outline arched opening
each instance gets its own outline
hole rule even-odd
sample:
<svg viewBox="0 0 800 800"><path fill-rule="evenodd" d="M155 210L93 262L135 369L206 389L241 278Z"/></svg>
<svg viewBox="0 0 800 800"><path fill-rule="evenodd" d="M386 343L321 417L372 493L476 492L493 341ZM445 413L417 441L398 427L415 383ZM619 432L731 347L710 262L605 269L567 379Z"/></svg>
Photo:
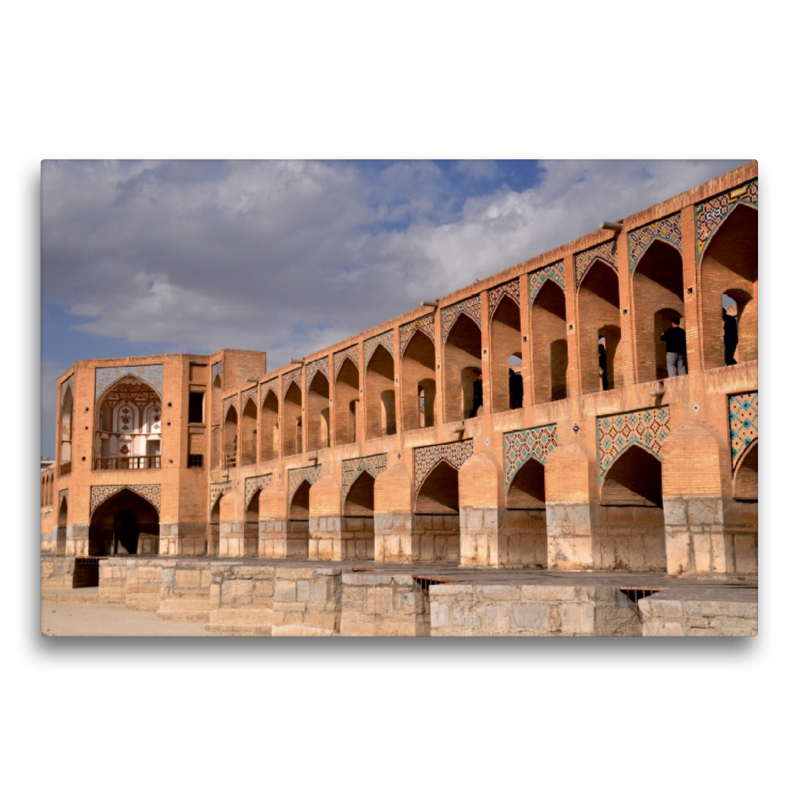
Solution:
<svg viewBox="0 0 800 800"><path fill-rule="evenodd" d="M460 536L458 471L447 462L440 462L426 478L417 495L412 534L412 559L424 562L437 562L458 563L460 558Z"/></svg>
<svg viewBox="0 0 800 800"><path fill-rule="evenodd" d="M521 357L522 339L519 305L508 296L504 296L495 310L491 324L491 338L492 390L492 412L500 412L522 406L512 403L512 385L515 390L514 397L519 393L521 401L521 391L517 392L516 372L510 368L509 360L512 356Z"/></svg>
<svg viewBox="0 0 800 800"><path fill-rule="evenodd" d="M730 214L713 235L701 260L700 267L702 294L704 364L706 368L725 366L725 342L722 295L726 294L736 301L734 333L738 336L732 347L733 361L742 362L758 359L758 314L757 301L758 279L758 212L753 208L739 204ZM730 323L727 327L730 336Z"/></svg>
<svg viewBox="0 0 800 800"><path fill-rule="evenodd" d="M595 567L601 569L618 569L638 571L666 571L666 554L662 488L661 463L653 454L636 445L632 445L619 456L605 475L601 491L601 498L593 544Z"/></svg>
<svg viewBox="0 0 800 800"><path fill-rule="evenodd" d="M673 246L661 240L654 240L640 259L633 276L633 305L635 324L637 375L640 382L668 378L665 343L661 341L662 331L670 329L672 318L684 318L683 263L681 253Z"/></svg>
<svg viewBox="0 0 800 800"><path fill-rule="evenodd" d="M401 382L403 425L405 431L415 430L424 427L433 426L435 417L436 377L435 348L430 338L421 331L416 331L404 351L401 362Z"/></svg>
<svg viewBox="0 0 800 800"><path fill-rule="evenodd" d="M583 393L590 393L621 386L620 361L618 350L621 338L619 290L618 276L613 268L596 259L583 280L578 291L578 299L580 326L579 336L581 357L581 380Z"/></svg>
<svg viewBox="0 0 800 800"><path fill-rule="evenodd" d="M211 470L219 470L221 461L221 421L222 383L220 375L217 375L212 384L212 398L211 419L212 423L211 432Z"/></svg>
<svg viewBox="0 0 800 800"><path fill-rule="evenodd" d="M111 496L96 509L91 518L89 533L89 556L140 554L154 555L159 553L159 515L155 507L140 495L128 489L123 489Z"/></svg>
<svg viewBox="0 0 800 800"><path fill-rule="evenodd" d="M483 385L481 369L478 367L465 367L461 373L461 383L460 392L462 415L463 419L476 417L478 412L483 406Z"/></svg>
<svg viewBox="0 0 800 800"><path fill-rule="evenodd" d="M258 490L251 499L246 509L244 537L244 556L251 557L257 557L259 553L259 514L261 495L261 490Z"/></svg>
<svg viewBox="0 0 800 800"><path fill-rule="evenodd" d="M56 555L66 555L66 539L68 511L68 502L66 496L61 498L59 505L56 534Z"/></svg>
<svg viewBox="0 0 800 800"><path fill-rule="evenodd" d="M462 312L451 329L444 347L445 399L445 422L461 421L473 415L477 410L473 397L474 377L471 381L468 376L477 375L481 368L481 349L482 345L481 328L469 317ZM504 377L503 386L505 392L508 379ZM481 406L484 404L479 400Z"/></svg>
<svg viewBox="0 0 800 800"><path fill-rule="evenodd" d="M310 490L311 484L305 480L298 487L290 500L287 536L287 558L308 558L309 548L309 524Z"/></svg>
<svg viewBox="0 0 800 800"><path fill-rule="evenodd" d="M219 557L220 545L220 496L215 502L211 510L209 517L209 521L206 552L208 556Z"/></svg>
<svg viewBox="0 0 800 800"><path fill-rule="evenodd" d="M310 384L308 392L308 450L316 450L322 448L330 447L330 431L329 427L330 413L330 396L328 379L319 369Z"/></svg>
<svg viewBox="0 0 800 800"><path fill-rule="evenodd" d="M269 390L265 398L262 406L261 427L261 461L268 461L277 457L279 408L278 405L278 399L274 391Z"/></svg>
<svg viewBox="0 0 800 800"><path fill-rule="evenodd" d="M375 479L369 472L363 471L351 486L345 499L342 522L342 558L346 560L372 560L374 556L374 491Z"/></svg>
<svg viewBox="0 0 800 800"><path fill-rule="evenodd" d="M379 345L375 350L367 366L366 373L366 438L372 438L396 434L396 422L394 380L394 359L385 347Z"/></svg>
<svg viewBox="0 0 800 800"><path fill-rule="evenodd" d="M734 475L732 502L725 504L725 540L727 571L742 574L757 575L758 567L758 442L756 439L749 447L739 462Z"/></svg>
<svg viewBox="0 0 800 800"><path fill-rule="evenodd" d="M61 412L60 439L61 437L60 456L60 475L68 474L71 470L71 445L72 439L73 397L71 387L67 387L62 399Z"/></svg>
<svg viewBox="0 0 800 800"><path fill-rule="evenodd" d="M501 527L499 541L500 565L512 567L528 567L547 568L547 541L545 491L545 466L535 459L529 459L516 473L508 490L505 517L505 523Z"/></svg>
<svg viewBox="0 0 800 800"><path fill-rule="evenodd" d="M224 465L226 469L235 467L237 463L238 433L238 415L236 410L232 404L226 413L223 432Z"/></svg>
<svg viewBox="0 0 800 800"><path fill-rule="evenodd" d="M241 462L243 466L256 463L258 428L256 403L251 397L247 402L243 411L242 418L242 433L241 456Z"/></svg>
<svg viewBox="0 0 800 800"><path fill-rule="evenodd" d="M346 358L338 373L335 385L336 444L341 445L355 442L357 435L356 425L359 394L359 370L350 358Z"/></svg>
<svg viewBox="0 0 800 800"><path fill-rule="evenodd" d="M534 403L540 403L567 398L567 374L568 364L566 310L566 300L564 290L553 281L548 279L537 293L531 307L530 324L532 348L533 385Z"/></svg>
<svg viewBox="0 0 800 800"><path fill-rule="evenodd" d="M291 456L302 452L302 393L296 382L292 381L284 397L282 417L283 427L283 457Z"/></svg>
<svg viewBox="0 0 800 800"><path fill-rule="evenodd" d="M758 498L758 443L756 439L750 446L737 468L734 483L734 498L739 501L752 502L757 502Z"/></svg>

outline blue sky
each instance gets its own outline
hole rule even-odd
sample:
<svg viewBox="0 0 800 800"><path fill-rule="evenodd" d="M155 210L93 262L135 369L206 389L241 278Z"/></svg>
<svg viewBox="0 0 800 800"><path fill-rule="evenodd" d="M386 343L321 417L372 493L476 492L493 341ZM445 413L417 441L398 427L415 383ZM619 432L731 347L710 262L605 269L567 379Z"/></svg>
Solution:
<svg viewBox="0 0 800 800"><path fill-rule="evenodd" d="M436 298L594 230L602 219L617 219L668 198L747 161L506 161L44 161L42 174L42 455L52 457L54 446L55 380L74 360L174 352L209 353L224 347L264 349L270 370L418 306L421 300Z"/></svg>

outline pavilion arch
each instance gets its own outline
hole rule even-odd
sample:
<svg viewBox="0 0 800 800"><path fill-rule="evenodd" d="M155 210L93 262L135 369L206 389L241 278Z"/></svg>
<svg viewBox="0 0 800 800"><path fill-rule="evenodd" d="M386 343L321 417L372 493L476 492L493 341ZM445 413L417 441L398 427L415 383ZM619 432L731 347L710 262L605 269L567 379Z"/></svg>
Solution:
<svg viewBox="0 0 800 800"><path fill-rule="evenodd" d="M70 471L72 454L71 450L73 431L73 396L71 387L68 386L64 392L62 399L60 414L61 418L60 427L60 462L61 466L60 473L65 474Z"/></svg>
<svg viewBox="0 0 800 800"><path fill-rule="evenodd" d="M460 557L460 534L458 470L446 461L441 461L428 475L417 493L414 512L411 543L413 560L425 562L436 562L459 563Z"/></svg>
<svg viewBox="0 0 800 800"><path fill-rule="evenodd" d="M499 560L501 566L546 568L548 559L547 548L547 533L545 495L545 465L535 458L529 458L516 473L508 489L504 517L504 523L501 527L499 539Z"/></svg>
<svg viewBox="0 0 800 800"><path fill-rule="evenodd" d="M289 500L289 515L287 523L287 534L286 557L291 558L308 558L309 552L309 523L310 491L311 485L308 480L303 480Z"/></svg>
<svg viewBox="0 0 800 800"><path fill-rule="evenodd" d="M663 330L670 328L672 318L683 318L685 313L683 277L683 261L681 253L672 245L656 238L648 247L639 260L633 275L633 308L636 349L637 378L639 382L661 380L668 377L665 344L659 340Z"/></svg>
<svg viewBox="0 0 800 800"><path fill-rule="evenodd" d="M220 545L220 502L222 495L220 495L215 501L210 511L209 518L206 553L209 556L219 557Z"/></svg>
<svg viewBox="0 0 800 800"><path fill-rule="evenodd" d="M620 453L609 467L602 481L597 521L593 534L593 551L595 568L662 572L666 570L666 549L662 489L662 472L660 458L637 444L631 444Z"/></svg>
<svg viewBox="0 0 800 800"><path fill-rule="evenodd" d="M519 305L509 295L505 295L496 308L492 317L490 328L491 339L490 344L492 379L492 412L501 412L512 408L510 389L509 360L511 356L522 357L522 337Z"/></svg>
<svg viewBox="0 0 800 800"><path fill-rule="evenodd" d="M233 404L228 409L225 418L223 429L223 439L224 467L235 467L237 463L238 431L238 414Z"/></svg>
<svg viewBox="0 0 800 800"><path fill-rule="evenodd" d="M247 506L245 512L244 541L244 550L243 555L247 557L257 557L259 553L259 529L260 509L262 490L258 489L254 494Z"/></svg>
<svg viewBox="0 0 800 800"><path fill-rule="evenodd" d="M598 357L598 340L603 336L606 341L607 389L613 389L622 385L620 344L621 338L619 284L617 273L610 265L599 259L595 259L582 281L578 290L579 332L581 363L581 389L583 393L591 393L603 390Z"/></svg>
<svg viewBox="0 0 800 800"><path fill-rule="evenodd" d="M436 361L435 346L429 337L422 330L417 330L406 347L401 360L401 395L404 432L425 427L432 427L435 422L435 405L437 388L436 381Z"/></svg>
<svg viewBox="0 0 800 800"><path fill-rule="evenodd" d="M758 497L758 440L756 439L749 446L740 459L735 471L733 494L735 500L740 501L757 503Z"/></svg>
<svg viewBox="0 0 800 800"><path fill-rule="evenodd" d="M241 450L241 465L244 466L256 463L258 435L257 406L253 398L249 398L242 413Z"/></svg>
<svg viewBox="0 0 800 800"><path fill-rule="evenodd" d="M66 493L59 498L57 514L56 541L56 555L66 555L66 539L68 515L68 499Z"/></svg>
<svg viewBox="0 0 800 800"><path fill-rule="evenodd" d="M269 461L278 457L279 429L279 405L276 393L271 389L267 393L262 405L260 431L261 440L260 461Z"/></svg>
<svg viewBox="0 0 800 800"><path fill-rule="evenodd" d="M366 439L395 434L397 430L396 419L396 405L394 367L394 359L387 349L382 345L378 345L375 350L367 365L365 376L366 412Z"/></svg>
<svg viewBox="0 0 800 800"><path fill-rule="evenodd" d="M566 297L563 289L554 281L548 278L538 291L531 305L530 322L530 339L532 343L533 403L540 403L563 399L568 396L567 378L568 364L566 309Z"/></svg>
<svg viewBox="0 0 800 800"><path fill-rule="evenodd" d="M737 302L738 334L739 343L734 358L739 362L755 360L758 356L758 211L753 208L739 203L714 233L708 243L699 265L703 325L702 330L704 365L706 369L724 366L724 348L722 328L722 295L727 294Z"/></svg>
<svg viewBox="0 0 800 800"><path fill-rule="evenodd" d="M342 529L342 560L373 560L375 554L374 531L374 500L375 478L370 472L363 470L349 488L343 506Z"/></svg>
<svg viewBox="0 0 800 800"><path fill-rule="evenodd" d="M444 392L445 422L460 421L469 417L473 407L473 385L482 367L481 353L482 343L481 329L472 318L462 312L449 332L444 348ZM505 378L503 384L504 388L508 386L507 360L504 366Z"/></svg>
<svg viewBox="0 0 800 800"><path fill-rule="evenodd" d="M282 412L283 440L283 457L290 456L303 452L302 441L302 393L297 383L293 379L285 393Z"/></svg>
<svg viewBox="0 0 800 800"><path fill-rule="evenodd" d="M330 395L328 377L319 369L314 376L308 388L307 403L308 417L307 415L308 438L307 449L310 451L330 447Z"/></svg>
<svg viewBox="0 0 800 800"><path fill-rule="evenodd" d="M159 512L151 503L139 494L127 488L123 488L109 497L95 509L92 515L89 530L89 556L98 556L118 554L159 554Z"/></svg>
<svg viewBox="0 0 800 800"><path fill-rule="evenodd" d="M360 382L358 366L347 356L342 364L336 377L334 402L335 410L335 441L337 445L353 443L357 440L357 425Z"/></svg>

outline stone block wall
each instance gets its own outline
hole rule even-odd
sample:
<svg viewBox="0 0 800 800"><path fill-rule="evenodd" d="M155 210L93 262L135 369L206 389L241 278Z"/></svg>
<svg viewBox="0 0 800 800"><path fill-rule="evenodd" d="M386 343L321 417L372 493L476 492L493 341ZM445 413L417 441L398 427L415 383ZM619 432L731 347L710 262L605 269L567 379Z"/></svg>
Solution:
<svg viewBox="0 0 800 800"><path fill-rule="evenodd" d="M345 573L342 577L342 600L341 635L351 636L430 636L430 608L428 594L413 577L406 575L393 575L374 573Z"/></svg>
<svg viewBox="0 0 800 800"><path fill-rule="evenodd" d="M273 627L273 606L275 587L275 568L244 565L228 566L215 565L211 569L211 581L209 597L210 614L206 630L207 635L228 636L271 636Z"/></svg>
<svg viewBox="0 0 800 800"><path fill-rule="evenodd" d="M278 568L275 572L274 597L273 636L326 636L339 635L341 628L342 570L333 568L284 569Z"/></svg>
<svg viewBox="0 0 800 800"><path fill-rule="evenodd" d="M697 595L682 596L674 591L667 590L638 601L642 619L642 636L756 636L758 632L758 620L757 589L737 591L736 595L709 597Z"/></svg>
<svg viewBox="0 0 800 800"><path fill-rule="evenodd" d="M212 580L212 561L176 561L173 566L166 566L162 571L162 580L157 618L165 620L189 622L208 622L211 610L210 601L210 588Z"/></svg>

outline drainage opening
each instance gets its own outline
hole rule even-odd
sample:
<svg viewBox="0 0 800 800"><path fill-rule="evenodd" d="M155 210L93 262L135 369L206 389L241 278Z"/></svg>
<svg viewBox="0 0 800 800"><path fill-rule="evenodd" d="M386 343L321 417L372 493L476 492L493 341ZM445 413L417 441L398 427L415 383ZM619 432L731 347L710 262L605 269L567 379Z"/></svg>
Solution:
<svg viewBox="0 0 800 800"><path fill-rule="evenodd" d="M620 592L626 597L628 601L637 606L638 602L643 599L661 591L660 587L633 587L628 586L624 587L619 587Z"/></svg>
<svg viewBox="0 0 800 800"><path fill-rule="evenodd" d="M368 572L375 572L375 569L369 568L353 568L353 572L359 573Z"/></svg>
<svg viewBox="0 0 800 800"><path fill-rule="evenodd" d="M420 588L424 591L427 592L432 585L450 584L454 581L444 579L432 578L416 575L412 575L412 577Z"/></svg>

